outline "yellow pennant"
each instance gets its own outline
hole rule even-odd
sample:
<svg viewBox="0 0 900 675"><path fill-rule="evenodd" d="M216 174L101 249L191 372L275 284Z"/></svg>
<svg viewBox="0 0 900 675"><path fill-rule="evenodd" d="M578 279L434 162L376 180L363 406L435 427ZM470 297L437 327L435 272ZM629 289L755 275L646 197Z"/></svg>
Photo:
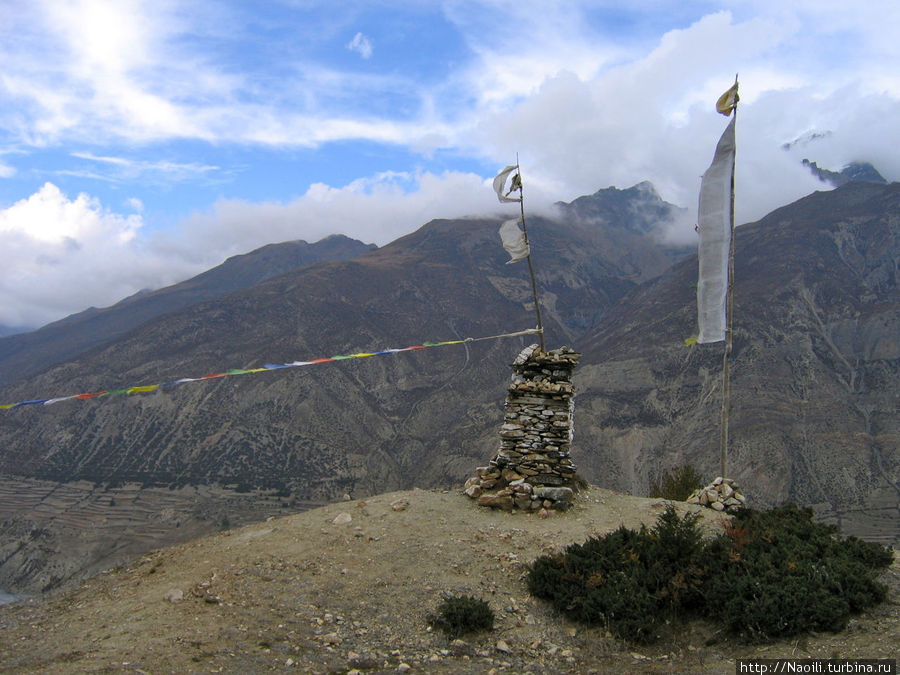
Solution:
<svg viewBox="0 0 900 675"><path fill-rule="evenodd" d="M738 89L738 83L736 82L732 87L719 97L716 104L716 108L719 113L727 116L730 115L736 106L739 100Z"/></svg>

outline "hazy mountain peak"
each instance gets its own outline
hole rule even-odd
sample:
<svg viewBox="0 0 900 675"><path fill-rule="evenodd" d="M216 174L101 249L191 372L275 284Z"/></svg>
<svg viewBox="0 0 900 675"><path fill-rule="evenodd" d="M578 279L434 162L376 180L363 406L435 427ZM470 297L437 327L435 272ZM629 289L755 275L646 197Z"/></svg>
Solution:
<svg viewBox="0 0 900 675"><path fill-rule="evenodd" d="M643 181L628 188L621 189L614 186L599 190L591 195L580 197L569 203L563 202L556 202L563 218L575 219L579 223L600 225L629 231L644 235L659 230L661 226L673 221L683 209L667 202L662 199L651 182Z"/></svg>
<svg viewBox="0 0 900 675"><path fill-rule="evenodd" d="M846 165L838 172L819 167L815 161L805 159L801 161L818 179L835 187L851 182L863 182L886 183L887 181L873 165L867 162L852 162Z"/></svg>

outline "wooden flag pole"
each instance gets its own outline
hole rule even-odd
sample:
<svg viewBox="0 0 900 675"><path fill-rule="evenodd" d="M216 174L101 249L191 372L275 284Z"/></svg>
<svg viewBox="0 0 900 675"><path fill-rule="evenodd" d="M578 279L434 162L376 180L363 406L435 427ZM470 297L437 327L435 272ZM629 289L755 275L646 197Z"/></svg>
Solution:
<svg viewBox="0 0 900 675"><path fill-rule="evenodd" d="M528 249L527 261L529 270L536 312L537 322L537 326L541 352L546 351L543 331L541 310L538 295L536 280L531 257L531 250L528 238L525 219L524 204L523 183L521 179L521 171L519 165L518 152L515 160L517 160L516 167L519 182L518 187L520 194L520 199L519 199L524 241Z"/></svg>
<svg viewBox="0 0 900 675"><path fill-rule="evenodd" d="M726 302L726 319L725 346L723 358L723 392L721 422L720 453L720 470L722 479L727 477L727 461L730 397L730 364L733 348L733 298L734 276L734 241L735 219L735 183L736 141L732 163L730 181L730 226L731 232L729 248L727 291ZM734 120L736 126L737 104L736 99L733 110ZM739 81L736 74L735 85Z"/></svg>

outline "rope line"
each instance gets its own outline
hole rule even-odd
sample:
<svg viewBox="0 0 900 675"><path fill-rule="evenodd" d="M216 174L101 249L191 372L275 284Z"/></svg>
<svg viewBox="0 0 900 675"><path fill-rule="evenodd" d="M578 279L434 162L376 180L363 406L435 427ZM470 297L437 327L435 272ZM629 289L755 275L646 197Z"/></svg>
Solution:
<svg viewBox="0 0 900 675"><path fill-rule="evenodd" d="M351 359L372 357L480 341L522 336L541 333L541 329L528 329L522 331L475 338L470 337L456 340L437 342L424 342L420 345L344 355L278 364L266 363L263 367L248 369L231 369L199 377L183 378L159 384L135 386L89 393L82 393L60 397L28 400L7 404L0 404L0 410L10 410L26 406L39 405L45 406L69 400L84 400L105 398L120 395L130 395L148 393L161 389L172 388L183 384L276 370L334 362Z"/></svg>

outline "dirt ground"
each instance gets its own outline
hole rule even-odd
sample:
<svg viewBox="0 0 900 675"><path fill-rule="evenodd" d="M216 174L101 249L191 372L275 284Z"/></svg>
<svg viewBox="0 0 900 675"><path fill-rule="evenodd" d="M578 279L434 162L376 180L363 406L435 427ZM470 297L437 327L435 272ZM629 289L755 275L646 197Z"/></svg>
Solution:
<svg viewBox="0 0 900 675"><path fill-rule="evenodd" d="M497 512L478 506L460 493L416 490L385 494L359 501L345 501L284 518L270 520L143 556L129 565L101 573L68 592L0 607L0 671L19 673L135 672L140 673L249 673L275 671L310 673L582 673L734 673L737 658L896 658L900 641L900 566L896 560L884 579L892 588L888 602L858 618L841 634L820 634L762 646L745 646L719 637L714 626L698 622L670 627L660 641L649 647L630 646L609 636L603 629L575 625L526 592L526 568L536 557L619 527L653 523L667 503L593 488L581 493L573 509L543 519L535 514ZM446 593L471 595L486 600L496 614L495 629L453 642L427 623ZM704 509L704 523L713 531L721 527L720 515ZM678 503L680 512L701 509Z"/></svg>

